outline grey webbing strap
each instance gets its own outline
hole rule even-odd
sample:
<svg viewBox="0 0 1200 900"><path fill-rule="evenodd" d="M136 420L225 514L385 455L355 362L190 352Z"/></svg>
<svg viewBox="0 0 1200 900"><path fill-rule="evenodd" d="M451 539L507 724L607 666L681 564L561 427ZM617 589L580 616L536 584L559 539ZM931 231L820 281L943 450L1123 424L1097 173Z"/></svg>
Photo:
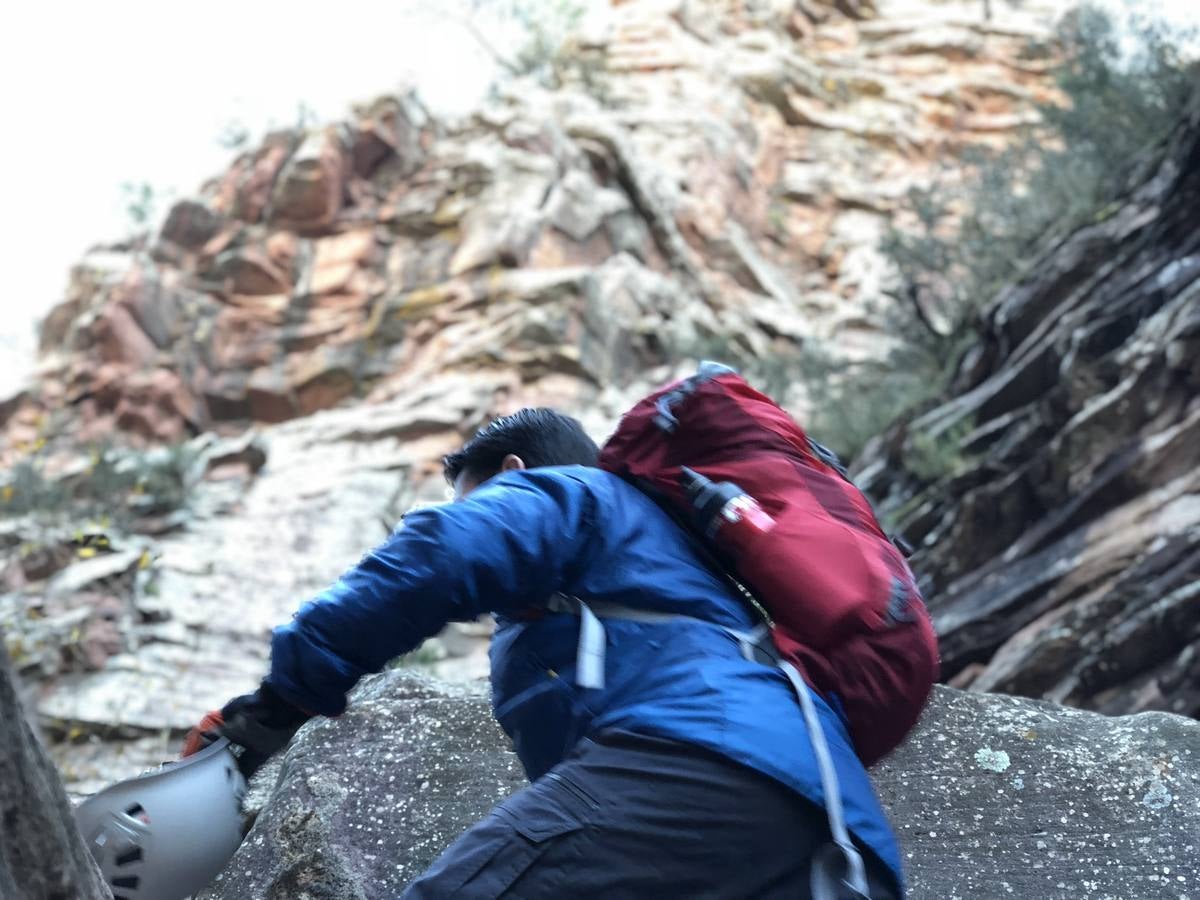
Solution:
<svg viewBox="0 0 1200 900"><path fill-rule="evenodd" d="M827 814L835 847L840 850L840 863L846 868L842 876L830 870L839 862L832 854L822 854L813 860L811 889L814 900L840 900L845 896L843 889L849 890L851 897L869 898L864 864L846 829L843 804L836 771L815 704L808 686L793 665L786 661L779 661L778 666L788 678L800 702L821 779Z"/></svg>
<svg viewBox="0 0 1200 900"><path fill-rule="evenodd" d="M608 618L655 624L689 621L720 628L736 640L745 659L779 667L788 679L799 701L818 768L833 842L814 857L811 870L811 889L813 900L870 900L864 862L848 833L837 774L816 706L808 686L792 663L780 660L770 640L769 628L764 624L745 632L686 615L636 609L602 601L586 603L576 597L557 594L547 604L548 611L569 613L580 617L580 631L576 660L576 684L582 688L601 689L605 684L606 633L601 619Z"/></svg>
<svg viewBox="0 0 1200 900"><path fill-rule="evenodd" d="M576 685L586 689L602 689L605 684L606 633L602 620L608 618L652 624L659 624L686 621L698 622L711 627L720 627L738 640L744 656L755 660L754 650L764 645L769 633L767 627L761 625L750 632L742 632L690 616L637 609L603 601L585 602L576 597L556 593L547 603L547 609L552 612L564 612L580 617L580 629L576 655Z"/></svg>
<svg viewBox="0 0 1200 900"><path fill-rule="evenodd" d="M606 631L601 618L614 618L655 624L678 620L681 616L634 609L602 602L586 603L575 597L560 594L553 596L546 606L551 612L566 612L580 617L580 628L576 656L576 685L585 689L601 689L605 688Z"/></svg>

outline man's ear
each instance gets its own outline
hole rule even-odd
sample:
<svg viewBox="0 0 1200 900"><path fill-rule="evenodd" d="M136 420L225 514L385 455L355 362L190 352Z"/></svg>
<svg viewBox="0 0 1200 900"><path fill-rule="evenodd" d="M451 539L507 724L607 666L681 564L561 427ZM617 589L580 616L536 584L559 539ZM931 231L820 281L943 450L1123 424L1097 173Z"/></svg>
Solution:
<svg viewBox="0 0 1200 900"><path fill-rule="evenodd" d="M500 470L500 473L517 470L525 470L527 467L523 459L515 454L509 454L503 459Z"/></svg>

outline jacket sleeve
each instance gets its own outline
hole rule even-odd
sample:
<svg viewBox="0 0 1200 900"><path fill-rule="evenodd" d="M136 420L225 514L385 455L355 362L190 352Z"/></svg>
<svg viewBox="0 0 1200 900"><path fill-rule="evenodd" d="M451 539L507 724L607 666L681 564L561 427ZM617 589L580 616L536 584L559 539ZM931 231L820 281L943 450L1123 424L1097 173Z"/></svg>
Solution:
<svg viewBox="0 0 1200 900"><path fill-rule="evenodd" d="M346 708L345 695L364 674L380 671L389 660L409 651L453 621L471 621L485 612L507 613L540 601L567 586L585 563L594 542L594 498L585 481L565 468L508 473L491 481L463 502L415 511L404 517L403 526L317 597L300 608L291 621L273 632L271 669L266 682L290 702L311 713L338 715Z"/></svg>

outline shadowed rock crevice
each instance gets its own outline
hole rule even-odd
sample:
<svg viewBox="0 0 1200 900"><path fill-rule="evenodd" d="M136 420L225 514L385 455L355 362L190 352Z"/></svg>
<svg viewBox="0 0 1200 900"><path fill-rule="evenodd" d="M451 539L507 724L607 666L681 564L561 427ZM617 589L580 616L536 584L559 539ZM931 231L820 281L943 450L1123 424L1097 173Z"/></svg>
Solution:
<svg viewBox="0 0 1200 900"><path fill-rule="evenodd" d="M58 773L27 721L4 644L0 641L0 818L0 897L28 900L111 900L111 896L77 829Z"/></svg>

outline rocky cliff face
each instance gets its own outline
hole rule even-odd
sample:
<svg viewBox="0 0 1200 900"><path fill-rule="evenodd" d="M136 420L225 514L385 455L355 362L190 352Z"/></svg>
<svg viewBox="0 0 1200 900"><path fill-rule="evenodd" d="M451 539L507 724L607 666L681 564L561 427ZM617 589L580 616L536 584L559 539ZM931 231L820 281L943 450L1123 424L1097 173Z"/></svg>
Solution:
<svg viewBox="0 0 1200 900"><path fill-rule="evenodd" d="M170 754L171 733L255 682L265 666L267 630L384 536L409 504L443 499L437 459L488 417L527 404L554 404L576 412L600 438L637 394L696 355L733 342L745 356L795 349L810 338L862 356L884 340L874 311L883 269L875 244L903 191L970 146L1003 141L1047 92L1044 59L1027 53L1028 40L1046 36L1052 3L999 4L986 22L979 2L716 2L639 0L618 4L568 48L555 90L518 80L464 122L434 122L412 94L379 99L334 126L272 134L170 214L158 235L91 253L76 268L68 296L42 328L42 370L27 392L2 405L4 461L97 438L185 444L187 509L139 517L128 534L106 527L105 547L79 546L78 523L51 531L34 516L8 521L0 538L6 562L0 617L32 637L17 656L27 675L41 676L40 712L60 743L57 758L73 788L88 790ZM478 656L454 657L479 639L455 629L444 636L433 667L459 678L485 674ZM53 464L75 478L92 470L64 451ZM252 448L223 445L211 432L248 437L258 434Z"/></svg>
<svg viewBox="0 0 1200 900"><path fill-rule="evenodd" d="M591 408L611 418L621 406L607 397L710 339L737 339L752 354L818 337L863 354L875 348L878 326L869 311L883 271L874 244L902 192L969 145L997 143L1030 117L1030 100L1045 98L1044 60L1026 58L1028 41L1045 35L1046 19L1029 13L985 23L978 3L926 4L658 2L615 3L607 20L576 39L558 70L566 84L553 91L519 80L470 120L453 125L432 121L412 95L379 99L335 126L272 134L170 214L160 232L147 242L98 251L80 262L67 298L44 323L40 382L9 424L9 441L35 439L37 414L69 403L82 437L121 432L167 442L208 430L290 420L347 402L385 403L445 377L474 385L473 418L453 420L455 434L497 409L540 400Z"/></svg>
<svg viewBox="0 0 1200 900"><path fill-rule="evenodd" d="M1017 897L1171 900L1194 895L1200 876L1195 861L1195 834L1200 825L1200 723L1161 712L1114 719L1017 698L975 695L939 687L921 724L908 743L875 771L877 785L898 829L912 900L968 897L989 900ZM483 690L448 686L393 671L363 685L345 716L305 726L276 767L260 776L254 790L261 810L249 836L220 879L203 895L208 900L251 900L297 896L302 889L311 900L359 900L394 896L464 829L522 783L519 767L491 717Z"/></svg>
<svg viewBox="0 0 1200 900"><path fill-rule="evenodd" d="M945 674L974 689L1025 694L1112 713L1158 708L1200 717L1200 242L1194 214L1200 201L1200 92L1170 142L1133 171L1126 194L1091 225L1054 246L1023 280L1002 293L988 312L985 339L963 363L956 396L882 439L861 472L861 483L878 497L912 542L921 545L913 564L924 574L941 640ZM939 442L957 461L954 474L929 484L912 472L905 461L914 435Z"/></svg>

